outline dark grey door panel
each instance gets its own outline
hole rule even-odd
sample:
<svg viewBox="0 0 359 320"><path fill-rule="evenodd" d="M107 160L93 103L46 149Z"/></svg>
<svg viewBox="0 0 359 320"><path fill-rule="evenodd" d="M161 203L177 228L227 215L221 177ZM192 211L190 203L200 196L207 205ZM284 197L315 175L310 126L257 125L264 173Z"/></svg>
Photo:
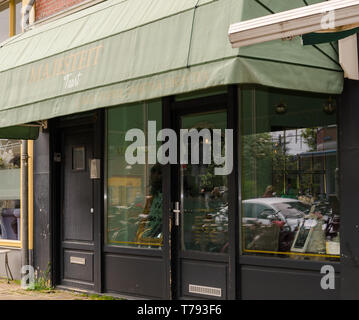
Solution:
<svg viewBox="0 0 359 320"><path fill-rule="evenodd" d="M223 263L219 263L195 261L189 261L183 260L181 273L182 281L181 295L184 296L212 299L227 299L227 264Z"/></svg>
<svg viewBox="0 0 359 320"><path fill-rule="evenodd" d="M80 282L84 288L88 282L88 287L92 289L94 282L94 218L93 183L90 177L90 159L93 158L93 145L94 137L93 130L90 128L68 128L63 130L62 135L62 150L61 154L62 176L62 188L60 220L61 230L61 260L62 264L61 277L62 284L77 286L76 284Z"/></svg>
<svg viewBox="0 0 359 320"><path fill-rule="evenodd" d="M119 292L128 295L142 296L155 299L162 299L166 297L166 284L163 280L166 271L162 257L133 256L127 255L105 254L104 258L105 272L105 286L107 291L112 292Z"/></svg>
<svg viewBox="0 0 359 320"><path fill-rule="evenodd" d="M68 250L64 249L64 278L70 280L72 279L81 281L90 282L92 283L94 280L93 268L94 258L94 252L88 252Z"/></svg>

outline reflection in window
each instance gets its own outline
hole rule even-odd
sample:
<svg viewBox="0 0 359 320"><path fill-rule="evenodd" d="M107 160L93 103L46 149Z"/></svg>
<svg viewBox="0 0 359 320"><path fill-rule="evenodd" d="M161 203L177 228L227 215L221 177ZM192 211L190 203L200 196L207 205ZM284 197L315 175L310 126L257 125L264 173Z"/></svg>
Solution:
<svg viewBox="0 0 359 320"><path fill-rule="evenodd" d="M242 251L247 254L269 254L306 259L339 259L340 252L339 229L340 224L338 198L337 153L337 130L335 114L329 115L322 110L326 100L321 97L302 97L298 95L282 94L257 90L255 93L257 105L253 103L253 96L244 94L244 103L242 115L242 128L243 132L242 143L242 213ZM288 107L286 114L277 114L274 105L284 98Z"/></svg>
<svg viewBox="0 0 359 320"><path fill-rule="evenodd" d="M4 41L10 37L10 14L9 3L7 0L4 4L0 5L0 43ZM22 0L16 0L15 3L16 8L15 9L15 18L14 16L15 24L15 34L18 34L22 32Z"/></svg>
<svg viewBox="0 0 359 320"><path fill-rule="evenodd" d="M211 112L213 113L193 114L182 117L182 129L194 129L199 132L203 129L209 129L209 135L206 137L202 137L196 141L189 139L188 152L190 158L192 151L192 144L199 146L193 150L199 150L199 164L189 164L181 166L181 206L183 210L181 215L182 219L183 238L182 249L206 252L211 252L224 253L228 252L228 176L215 175L215 165L212 158L211 164L204 164L203 157L204 145L210 145L213 151L213 129L222 129L223 133L227 126L227 112ZM222 150L224 153L224 139L222 139Z"/></svg>
<svg viewBox="0 0 359 320"><path fill-rule="evenodd" d="M10 12L8 3L3 4L5 5L0 5L0 43L4 41L9 38L10 30L9 32L10 16Z"/></svg>
<svg viewBox="0 0 359 320"><path fill-rule="evenodd" d="M147 141L147 121L156 121L157 133L162 127L162 121L161 102L147 103L113 108L109 109L107 120L107 201L107 220L106 231L108 244L115 245L148 248L159 248L163 245L162 222L162 169L160 164L150 165L128 164L125 158L126 149L132 142L125 141L126 131L135 128L141 129L146 135Z"/></svg>
<svg viewBox="0 0 359 320"><path fill-rule="evenodd" d="M20 164L21 158L20 154L21 146L21 141L15 140L0 140L0 182L1 180L0 189L0 238L10 240L20 240Z"/></svg>

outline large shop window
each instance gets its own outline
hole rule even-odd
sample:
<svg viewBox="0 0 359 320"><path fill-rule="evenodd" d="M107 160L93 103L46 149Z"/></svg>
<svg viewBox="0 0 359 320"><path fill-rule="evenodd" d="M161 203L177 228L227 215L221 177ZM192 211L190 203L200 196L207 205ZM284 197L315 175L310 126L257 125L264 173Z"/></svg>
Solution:
<svg viewBox="0 0 359 320"><path fill-rule="evenodd" d="M15 140L0 140L0 220L0 239L13 240L20 240L20 176L21 176L20 169L21 158L20 154L21 150L21 141Z"/></svg>
<svg viewBox="0 0 359 320"><path fill-rule="evenodd" d="M161 101L154 102L118 107L109 109L107 115L107 221L106 226L107 244L114 245L144 248L161 248L163 244L162 221L162 172L160 164L148 164L148 150L147 143L149 130L147 121L155 121L157 134L162 128L162 110ZM146 155L146 164L131 164L126 161L126 149L135 142L139 144L139 141L125 141L126 131L136 128L141 130L146 138L144 144L139 146L137 150L143 148Z"/></svg>
<svg viewBox="0 0 359 320"><path fill-rule="evenodd" d="M242 90L241 128L242 132L241 148L242 194L242 254L267 255L296 259L325 260L338 260L340 253L339 231L340 219L338 192L337 135L336 102L331 97L315 95L307 96L299 94L261 89Z"/></svg>

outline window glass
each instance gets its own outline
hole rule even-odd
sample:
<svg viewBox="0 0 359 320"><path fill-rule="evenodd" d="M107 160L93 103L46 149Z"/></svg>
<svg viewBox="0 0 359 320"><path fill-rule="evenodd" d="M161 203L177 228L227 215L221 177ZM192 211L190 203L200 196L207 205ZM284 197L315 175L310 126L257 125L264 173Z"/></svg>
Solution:
<svg viewBox="0 0 359 320"><path fill-rule="evenodd" d="M156 132L162 129L162 116L161 101L155 102L124 106L109 109L107 115L107 222L106 227L107 243L113 245L149 248L159 248L163 245L162 222L162 169L160 164L149 164L146 156L146 164L129 164L125 157L126 150L134 141L125 141L125 136L127 131L134 128L139 129L144 133L146 142L138 146L138 150L142 148L147 154L148 150L146 146L148 134L148 121L156 121ZM161 144L157 141L157 147Z"/></svg>
<svg viewBox="0 0 359 320"><path fill-rule="evenodd" d="M330 97L316 96L302 96L298 94L261 89L246 89L242 94L243 103L241 116L242 140L241 164L242 168L242 250L244 254L271 255L301 259L338 260L340 253L339 229L340 221L338 200L337 135L336 114L325 112L325 105L333 102Z"/></svg>
<svg viewBox="0 0 359 320"><path fill-rule="evenodd" d="M16 240L20 240L20 173L20 168L21 158L20 154L21 146L21 141L15 140L0 140L0 182L1 180L0 189L0 239Z"/></svg>
<svg viewBox="0 0 359 320"><path fill-rule="evenodd" d="M220 166L215 164L212 154L210 164L205 163L203 153L208 147L213 151L214 137L213 130L221 130L222 133L227 127L227 114L224 110L219 112L214 112L186 115L181 117L181 128L199 132L208 129L207 135L197 139L190 138L188 146L188 150L189 158L198 149L198 163L196 164L191 161L187 164L183 164L180 169L181 203L182 212L181 217L181 224L183 240L182 245L183 250L224 253L228 252L228 177L225 175L216 175L215 168ZM222 154L224 157L224 135L220 139Z"/></svg>
<svg viewBox="0 0 359 320"><path fill-rule="evenodd" d="M2 5L0 5L0 43L4 41L9 38L9 32L10 34L9 27L9 7L7 2L6 4Z"/></svg>

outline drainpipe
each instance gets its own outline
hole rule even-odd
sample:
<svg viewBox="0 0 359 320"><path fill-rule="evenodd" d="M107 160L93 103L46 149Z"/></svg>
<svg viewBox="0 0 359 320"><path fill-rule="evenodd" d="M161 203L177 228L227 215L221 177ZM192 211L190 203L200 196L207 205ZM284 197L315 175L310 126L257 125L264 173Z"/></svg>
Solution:
<svg viewBox="0 0 359 320"><path fill-rule="evenodd" d="M26 30L30 23L30 12L34 6L35 0L29 0L27 5L24 7L23 8L23 31L27 31Z"/></svg>
<svg viewBox="0 0 359 320"><path fill-rule="evenodd" d="M21 147L21 179L22 183L21 206L21 225L22 235L21 233L22 245L21 253L22 261L22 266L29 265L28 236L28 144L27 140L23 140Z"/></svg>
<svg viewBox="0 0 359 320"><path fill-rule="evenodd" d="M22 266L26 266L29 265L29 224L29 216L28 203L29 197L28 182L29 178L28 173L28 140L22 140L21 151L21 178L22 184L21 188L22 192L21 197L21 233L22 245L21 254ZM29 0L26 6L23 6L23 30L24 32L29 25L30 21L30 12L34 5L35 0Z"/></svg>

